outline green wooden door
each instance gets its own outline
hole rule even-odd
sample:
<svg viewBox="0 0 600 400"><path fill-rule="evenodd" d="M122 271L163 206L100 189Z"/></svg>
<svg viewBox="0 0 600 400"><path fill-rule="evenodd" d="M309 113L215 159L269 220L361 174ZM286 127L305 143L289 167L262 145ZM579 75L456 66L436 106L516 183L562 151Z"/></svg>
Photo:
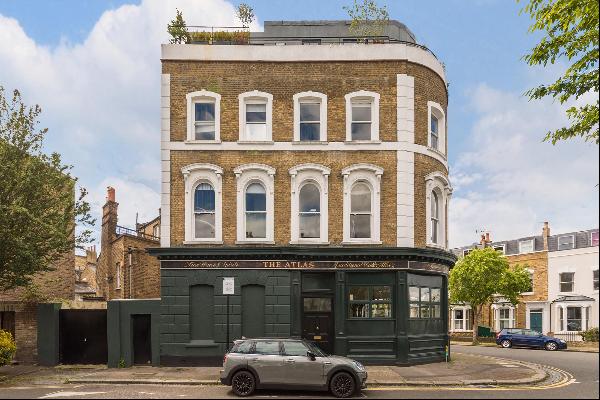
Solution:
<svg viewBox="0 0 600 400"><path fill-rule="evenodd" d="M531 311L530 314L530 329L538 332L542 333L542 311Z"/></svg>
<svg viewBox="0 0 600 400"><path fill-rule="evenodd" d="M242 288L242 335L247 338L263 337L265 328L265 287L261 285L244 285Z"/></svg>

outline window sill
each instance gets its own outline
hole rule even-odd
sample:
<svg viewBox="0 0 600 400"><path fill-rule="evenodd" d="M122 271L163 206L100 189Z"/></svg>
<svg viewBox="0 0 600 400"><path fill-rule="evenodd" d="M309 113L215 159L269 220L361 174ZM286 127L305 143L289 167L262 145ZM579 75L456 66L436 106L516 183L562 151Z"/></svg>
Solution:
<svg viewBox="0 0 600 400"><path fill-rule="evenodd" d="M185 245L204 244L223 244L223 241L221 240L187 240L182 243Z"/></svg>
<svg viewBox="0 0 600 400"><path fill-rule="evenodd" d="M350 145L370 144L374 144L375 145L380 144L383 142L380 140L347 140L343 143Z"/></svg>
<svg viewBox="0 0 600 400"><path fill-rule="evenodd" d="M369 240L353 241L351 241L345 240L340 243L343 245L379 245L383 243L382 241Z"/></svg>
<svg viewBox="0 0 600 400"><path fill-rule="evenodd" d="M443 250L447 250L447 248L445 246L437 244L432 243L428 243L427 242L426 247L429 247Z"/></svg>
<svg viewBox="0 0 600 400"><path fill-rule="evenodd" d="M329 142L325 140L311 141L307 141L295 140L291 142L293 146L294 145L316 145L314 146L323 145L328 145Z"/></svg>
<svg viewBox="0 0 600 400"><path fill-rule="evenodd" d="M331 243L328 241L308 240L296 240L294 241L290 241L289 244L292 245L328 245Z"/></svg>
<svg viewBox="0 0 600 400"><path fill-rule="evenodd" d="M223 142L220 140L185 140L184 143L187 144L219 144Z"/></svg>
<svg viewBox="0 0 600 400"><path fill-rule="evenodd" d="M259 141L243 140L238 140L237 143L240 144L245 145L256 144L269 145L273 145L276 143L272 140Z"/></svg>
<svg viewBox="0 0 600 400"><path fill-rule="evenodd" d="M445 161L447 159L446 154L440 151L428 146L427 149L428 151L438 155L442 157Z"/></svg>
<svg viewBox="0 0 600 400"><path fill-rule="evenodd" d="M237 245L254 244L265 244L274 245L275 243L275 241L263 240L238 240L234 243Z"/></svg>
<svg viewBox="0 0 600 400"><path fill-rule="evenodd" d="M521 295L534 295L534 294L533 290L532 292L522 292Z"/></svg>

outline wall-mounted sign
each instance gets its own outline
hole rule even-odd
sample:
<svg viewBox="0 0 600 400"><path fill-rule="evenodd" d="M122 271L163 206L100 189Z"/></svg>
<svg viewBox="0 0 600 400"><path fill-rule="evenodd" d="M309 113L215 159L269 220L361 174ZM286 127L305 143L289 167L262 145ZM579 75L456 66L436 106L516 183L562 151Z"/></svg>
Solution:
<svg viewBox="0 0 600 400"><path fill-rule="evenodd" d="M234 295L235 293L235 289L234 291L235 285L235 281L234 277L224 277L223 280L223 295Z"/></svg>

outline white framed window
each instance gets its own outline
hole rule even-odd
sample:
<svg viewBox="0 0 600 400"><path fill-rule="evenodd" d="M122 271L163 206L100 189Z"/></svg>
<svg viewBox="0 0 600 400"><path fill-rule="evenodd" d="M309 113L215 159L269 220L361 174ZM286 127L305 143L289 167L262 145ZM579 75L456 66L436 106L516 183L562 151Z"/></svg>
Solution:
<svg viewBox="0 0 600 400"><path fill-rule="evenodd" d="M447 248L446 226L447 222L447 213L449 200L451 196L452 190L448 178L440 172L436 171L426 176L425 180L426 194L426 206L427 246L442 248ZM466 254L463 252L464 255L468 254L468 249Z"/></svg>
<svg viewBox="0 0 600 400"><path fill-rule="evenodd" d="M352 142L375 141L379 141L379 104L380 96L377 92L361 91L350 93L345 95L346 105L346 141Z"/></svg>
<svg viewBox="0 0 600 400"><path fill-rule="evenodd" d="M512 328L513 326L512 315L512 309L507 307L503 307L498 309L498 315L499 329L501 330L505 328Z"/></svg>
<svg viewBox="0 0 600 400"><path fill-rule="evenodd" d="M574 277L575 273L573 272L564 272L559 274L559 291L562 293L567 293L574 292Z"/></svg>
<svg viewBox="0 0 600 400"><path fill-rule="evenodd" d="M236 176L237 192L237 241L241 243L249 243L256 242L269 244L274 242L274 181L275 169L269 166L262 164L245 164L235 168L234 172Z"/></svg>
<svg viewBox="0 0 600 400"><path fill-rule="evenodd" d="M380 216L381 176L383 173L383 169L374 165L361 163L349 166L343 169L342 173L344 180L344 188L343 211L344 218L343 227L343 242L348 244L353 243L363 243L380 244Z"/></svg>
<svg viewBox="0 0 600 400"><path fill-rule="evenodd" d="M444 111L440 104L428 100L428 147L440 153L445 154L446 144L446 119Z"/></svg>
<svg viewBox="0 0 600 400"><path fill-rule="evenodd" d="M558 250L564 250L573 249L575 244L575 236L573 235L565 235L563 236L559 236L558 239Z"/></svg>
<svg viewBox="0 0 600 400"><path fill-rule="evenodd" d="M596 269L594 270L593 271L593 289L594 291L598 291L600 287L599 272L599 271L600 270Z"/></svg>
<svg viewBox="0 0 600 400"><path fill-rule="evenodd" d="M183 167L181 171L184 176L184 181L185 199L184 203L185 221L185 227L184 244L189 244L211 242L222 243L222 176L223 172L222 168L212 164L202 163L197 163Z"/></svg>
<svg viewBox="0 0 600 400"><path fill-rule="evenodd" d="M196 141L203 141L216 142L220 141L220 104L221 96L217 93L212 92L202 89L202 90L186 94L187 110L187 141L193 142Z"/></svg>
<svg viewBox="0 0 600 400"><path fill-rule="evenodd" d="M500 244L502 245L494 245L493 248L498 252L503 255L506 253L506 245L504 244Z"/></svg>
<svg viewBox="0 0 600 400"><path fill-rule="evenodd" d="M115 289L121 289L121 263L119 262L116 263L115 274Z"/></svg>
<svg viewBox="0 0 600 400"><path fill-rule="evenodd" d="M519 241L519 253L530 253L534 252L534 239L528 239L530 240L525 240Z"/></svg>
<svg viewBox="0 0 600 400"><path fill-rule="evenodd" d="M590 233L590 242L591 246L598 246L599 244L599 231L595 231Z"/></svg>
<svg viewBox="0 0 600 400"><path fill-rule="evenodd" d="M463 250L463 257L468 255L472 250L473 249L467 249Z"/></svg>
<svg viewBox="0 0 600 400"><path fill-rule="evenodd" d="M322 93L309 91L295 94L293 97L294 105L294 141L299 142L312 142L327 141L327 96Z"/></svg>
<svg viewBox="0 0 600 400"><path fill-rule="evenodd" d="M156 238L160 238L160 224L157 224L153 226L153 231L152 235Z"/></svg>
<svg viewBox="0 0 600 400"><path fill-rule="evenodd" d="M472 321L471 310L470 306L457 307L455 305L451 310L451 327L452 331L472 331Z"/></svg>
<svg viewBox="0 0 600 400"><path fill-rule="evenodd" d="M243 93L238 96L239 102L239 121L240 141L261 142L272 141L272 94L255 90L250 92Z"/></svg>
<svg viewBox="0 0 600 400"><path fill-rule="evenodd" d="M289 171L291 178L291 243L328 243L328 178L330 173L330 169L324 166L317 164L304 164L293 167Z"/></svg>

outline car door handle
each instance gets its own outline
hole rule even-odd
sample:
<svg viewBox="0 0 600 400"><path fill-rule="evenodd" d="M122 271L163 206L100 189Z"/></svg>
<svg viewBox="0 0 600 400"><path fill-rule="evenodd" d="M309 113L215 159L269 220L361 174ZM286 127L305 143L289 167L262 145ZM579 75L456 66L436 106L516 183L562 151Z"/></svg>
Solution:
<svg viewBox="0 0 600 400"><path fill-rule="evenodd" d="M287 359L289 360L285 360L285 363L295 363L295 360L291 359Z"/></svg>
<svg viewBox="0 0 600 400"><path fill-rule="evenodd" d="M331 365L331 362L326 361L322 363L325 365Z"/></svg>

